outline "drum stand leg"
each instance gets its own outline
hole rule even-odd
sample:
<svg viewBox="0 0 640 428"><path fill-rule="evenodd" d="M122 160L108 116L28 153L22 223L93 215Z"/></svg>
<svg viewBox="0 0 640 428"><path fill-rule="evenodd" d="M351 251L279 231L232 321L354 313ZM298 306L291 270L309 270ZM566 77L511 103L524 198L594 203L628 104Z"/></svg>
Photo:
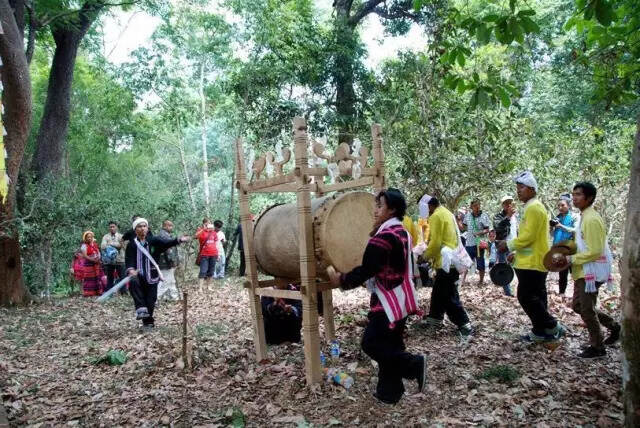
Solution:
<svg viewBox="0 0 640 428"><path fill-rule="evenodd" d="M335 331L334 318L332 296L333 289L322 291L323 307L323 316L325 328L325 336L327 341L331 341L335 339Z"/></svg>

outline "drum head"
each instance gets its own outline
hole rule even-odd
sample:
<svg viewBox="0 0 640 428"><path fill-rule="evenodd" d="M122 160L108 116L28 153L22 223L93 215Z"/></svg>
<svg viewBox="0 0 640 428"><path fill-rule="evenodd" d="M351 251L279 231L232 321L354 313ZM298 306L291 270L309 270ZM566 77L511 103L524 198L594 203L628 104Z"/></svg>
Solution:
<svg viewBox="0 0 640 428"><path fill-rule="evenodd" d="M352 192L338 196L333 203L328 206L327 211L320 226L320 243L324 261L327 265L332 265L340 272L347 272L360 265L374 222L375 197L371 193L363 192Z"/></svg>

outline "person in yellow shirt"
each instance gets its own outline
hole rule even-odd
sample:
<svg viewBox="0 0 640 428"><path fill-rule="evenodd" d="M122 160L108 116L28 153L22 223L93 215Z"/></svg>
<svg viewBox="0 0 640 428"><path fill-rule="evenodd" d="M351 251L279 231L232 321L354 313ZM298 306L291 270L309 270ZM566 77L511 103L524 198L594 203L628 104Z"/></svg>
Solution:
<svg viewBox="0 0 640 428"><path fill-rule="evenodd" d="M611 345L619 340L621 327L613 318L597 309L598 288L609 278L611 273L610 262L607 258L608 249L605 223L600 215L592 206L595 200L597 189L591 182L581 182L574 186L572 194L573 203L582 213L576 229L576 242L579 250L575 255L566 257L564 261L556 258L555 263L572 263L571 271L574 282L574 290L572 307L574 311L580 315L586 326L589 333L589 345L578 356L582 358L594 358L606 356L606 351L604 345ZM611 333L605 341L600 327L602 323Z"/></svg>
<svg viewBox="0 0 640 428"><path fill-rule="evenodd" d="M459 273L452 263L447 273L443 268L441 250L445 246L455 251L458 245L458 233L456 224L452 213L440 204L437 198L429 198L428 203L429 212L430 238L424 257L432 262L432 266L436 271L436 276L434 281L429 313L425 319L427 325L437 327L442 326L445 312L451 322L457 325L461 336L467 337L473 334L473 329L459 296L457 283L459 279Z"/></svg>
<svg viewBox="0 0 640 428"><path fill-rule="evenodd" d="M517 175L514 180L517 188L517 195L520 201L524 203L524 212L516 238L509 241L503 240L498 243L498 252L509 252L508 261L514 261L514 268L518 281L517 297L521 306L533 324L531 332L521 336L522 340L530 342L543 342L554 341L565 334L565 328L549 313L546 283L547 271L543 264L543 260L550 247L548 238L549 216L544 206L537 198L538 185L533 175L529 170Z"/></svg>

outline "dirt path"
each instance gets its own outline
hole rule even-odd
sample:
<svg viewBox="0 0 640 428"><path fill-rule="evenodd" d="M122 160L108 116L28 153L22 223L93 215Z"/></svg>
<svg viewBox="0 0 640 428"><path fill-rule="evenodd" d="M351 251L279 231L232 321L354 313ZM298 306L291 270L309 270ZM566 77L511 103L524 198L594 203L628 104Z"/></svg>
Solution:
<svg viewBox="0 0 640 428"><path fill-rule="evenodd" d="M190 294L190 316L194 337L194 371L186 376L179 368L181 311L179 303L164 303L157 309L156 330L150 333L142 333L135 322L130 298L120 297L100 306L93 299L71 298L25 308L0 310L0 388L11 425L151 426L166 425L183 426L270 425L325 426L329 425L402 426L419 424L439 426L482 425L574 426L589 423L599 426L618 426L622 422L620 349L610 349L606 359L585 362L574 356L588 336L578 317L569 310L555 294L549 298L552 310L573 332L556 351L521 344L513 340L530 325L516 299L503 297L501 288L467 286L461 289L461 296L476 325L477 334L468 346L461 346L450 323L440 332L430 333L412 324L408 332L408 350L429 353L429 383L423 394L416 394L415 382L408 382L405 398L396 406L379 405L370 395L377 371L358 347L369 300L364 289L345 293L335 292L337 334L340 339L342 354L338 364L355 376L355 385L348 391L330 384L305 388L302 346L295 344L270 348L271 363L257 364L254 360L248 302L239 280L232 278L218 282L211 291ZM129 360L119 367L91 362L113 348L125 350ZM423 305L428 304L430 289L419 291ZM500 376L506 381L511 374L516 380L501 384ZM486 378L492 370L498 377Z"/></svg>

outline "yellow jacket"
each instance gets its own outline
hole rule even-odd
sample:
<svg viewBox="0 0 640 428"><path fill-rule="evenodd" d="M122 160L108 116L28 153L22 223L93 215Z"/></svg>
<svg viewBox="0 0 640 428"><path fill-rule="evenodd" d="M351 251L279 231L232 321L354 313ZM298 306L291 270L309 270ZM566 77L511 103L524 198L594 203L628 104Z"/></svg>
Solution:
<svg viewBox="0 0 640 428"><path fill-rule="evenodd" d="M415 247L421 240L417 226L413 220L408 216L405 215L403 219L402 223L406 231L410 234L412 241L412 246Z"/></svg>
<svg viewBox="0 0 640 428"><path fill-rule="evenodd" d="M536 198L532 198L525 204L523 217L520 223L517 237L508 242L508 247L510 251L515 251L515 259L514 268L521 269L535 270L543 272L547 271L543 264L544 255L550 250L548 231L549 227L549 216L543 204Z"/></svg>
<svg viewBox="0 0 640 428"><path fill-rule="evenodd" d="M574 280L584 278L583 265L590 262L596 261L604 253L606 238L606 229L605 224L601 216L590 206L585 209L581 215L581 223L580 223L582 238L587 247L586 251L577 253L571 257L572 265L571 270L572 276Z"/></svg>
<svg viewBox="0 0 640 428"><path fill-rule="evenodd" d="M428 242L429 238L429 230L430 232L428 219L419 218L417 222L418 230L422 232L422 238L425 243Z"/></svg>
<svg viewBox="0 0 640 428"><path fill-rule="evenodd" d="M454 221L452 213L443 206L438 206L429 217L428 221L429 223L430 239L426 250L424 254L424 258L433 260L433 266L436 270L442 267L441 252L442 247L446 246L452 249L457 248L457 237L456 230L457 226Z"/></svg>

